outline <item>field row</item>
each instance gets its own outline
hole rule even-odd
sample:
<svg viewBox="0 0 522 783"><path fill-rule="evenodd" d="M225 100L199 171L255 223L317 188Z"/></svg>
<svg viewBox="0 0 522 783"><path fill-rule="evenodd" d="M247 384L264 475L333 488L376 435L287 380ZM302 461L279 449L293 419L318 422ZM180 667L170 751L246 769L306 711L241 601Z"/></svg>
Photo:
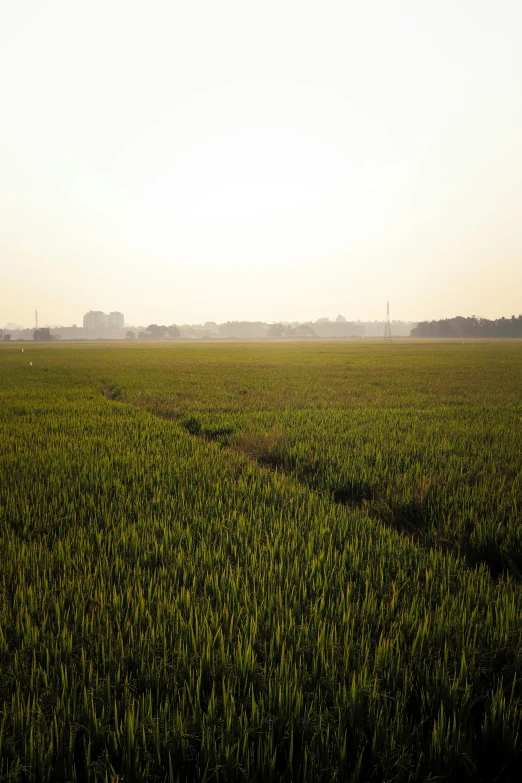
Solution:
<svg viewBox="0 0 522 783"><path fill-rule="evenodd" d="M320 377L326 366L336 378L343 363L376 360L347 347L333 349L329 364L305 345L288 352L237 348L169 348L42 347L28 370L11 349L0 352L0 459L5 480L0 486L0 779L13 781L198 780L333 781L514 780L521 763L522 693L517 674L522 664L522 593L516 579L504 567L492 579L491 566L458 558L461 518L469 508L469 525L488 511L502 514L516 537L515 507L503 492L519 503L518 452L513 378L521 369L516 354L495 353L507 380L498 396L484 383L464 409L440 395L437 410L415 405L404 378L395 381L402 403L380 408L340 400L328 407L332 383ZM427 480L425 497L451 510L457 531L453 547L428 546L382 522L374 509L410 495ZM268 409L252 401L250 366L265 365L264 378L275 400L279 377L281 398ZM285 379L301 376L302 395L317 387L316 405L284 405ZM451 375L453 355L441 352L439 373ZM435 535L436 512L426 520L424 536ZM411 362L411 389L418 389L420 369ZM241 388L227 389L234 377Z"/></svg>

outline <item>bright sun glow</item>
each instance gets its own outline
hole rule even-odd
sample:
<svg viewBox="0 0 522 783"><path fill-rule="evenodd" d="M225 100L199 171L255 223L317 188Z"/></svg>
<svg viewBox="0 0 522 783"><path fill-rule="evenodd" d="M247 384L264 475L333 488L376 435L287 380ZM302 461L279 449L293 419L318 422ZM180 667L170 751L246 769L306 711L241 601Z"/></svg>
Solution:
<svg viewBox="0 0 522 783"><path fill-rule="evenodd" d="M307 136L271 130L247 130L240 133L221 136L189 149L171 166L160 173L149 184L145 192L145 199L150 206L189 217L253 217L287 212L302 208L328 198L335 191L349 187L353 168L350 161L327 145Z"/></svg>

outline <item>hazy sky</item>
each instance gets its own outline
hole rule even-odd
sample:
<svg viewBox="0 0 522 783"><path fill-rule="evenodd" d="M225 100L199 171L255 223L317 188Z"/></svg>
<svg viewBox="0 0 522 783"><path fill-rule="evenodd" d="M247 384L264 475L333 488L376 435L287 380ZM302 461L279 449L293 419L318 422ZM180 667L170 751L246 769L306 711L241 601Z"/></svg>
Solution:
<svg viewBox="0 0 522 783"><path fill-rule="evenodd" d="M36 306L42 323L80 323L86 309L121 310L129 323L174 323L247 319L306 319L343 314L349 319L383 318L389 297L392 317L408 320L472 314L494 317L522 312L522 2L518 0L314 0L238 1L18 0L3 4L0 19L0 326L10 320L31 326Z"/></svg>

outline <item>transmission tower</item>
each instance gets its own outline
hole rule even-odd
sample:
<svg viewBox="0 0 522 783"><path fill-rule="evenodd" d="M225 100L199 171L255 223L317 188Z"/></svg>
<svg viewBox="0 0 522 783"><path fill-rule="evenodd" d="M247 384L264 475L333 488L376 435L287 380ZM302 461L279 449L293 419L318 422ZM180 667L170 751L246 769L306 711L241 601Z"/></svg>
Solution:
<svg viewBox="0 0 522 783"><path fill-rule="evenodd" d="M39 310L35 309L35 329L38 329L38 311Z"/></svg>
<svg viewBox="0 0 522 783"><path fill-rule="evenodd" d="M384 331L384 338L391 338L391 326L390 322L389 305L389 301L387 301L386 314L386 319Z"/></svg>

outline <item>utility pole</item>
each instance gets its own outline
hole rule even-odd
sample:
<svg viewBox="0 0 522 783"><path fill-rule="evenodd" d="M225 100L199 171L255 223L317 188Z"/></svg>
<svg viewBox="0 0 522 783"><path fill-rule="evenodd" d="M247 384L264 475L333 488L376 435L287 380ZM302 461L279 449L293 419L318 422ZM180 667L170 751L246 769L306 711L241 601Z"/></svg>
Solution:
<svg viewBox="0 0 522 783"><path fill-rule="evenodd" d="M38 311L39 310L35 309L35 314L34 312L35 318L35 328L37 331L38 327Z"/></svg>
<svg viewBox="0 0 522 783"><path fill-rule="evenodd" d="M389 301L387 301L386 316L386 321L384 331L384 338L386 339L390 339L391 337L391 326L390 322L389 305Z"/></svg>

